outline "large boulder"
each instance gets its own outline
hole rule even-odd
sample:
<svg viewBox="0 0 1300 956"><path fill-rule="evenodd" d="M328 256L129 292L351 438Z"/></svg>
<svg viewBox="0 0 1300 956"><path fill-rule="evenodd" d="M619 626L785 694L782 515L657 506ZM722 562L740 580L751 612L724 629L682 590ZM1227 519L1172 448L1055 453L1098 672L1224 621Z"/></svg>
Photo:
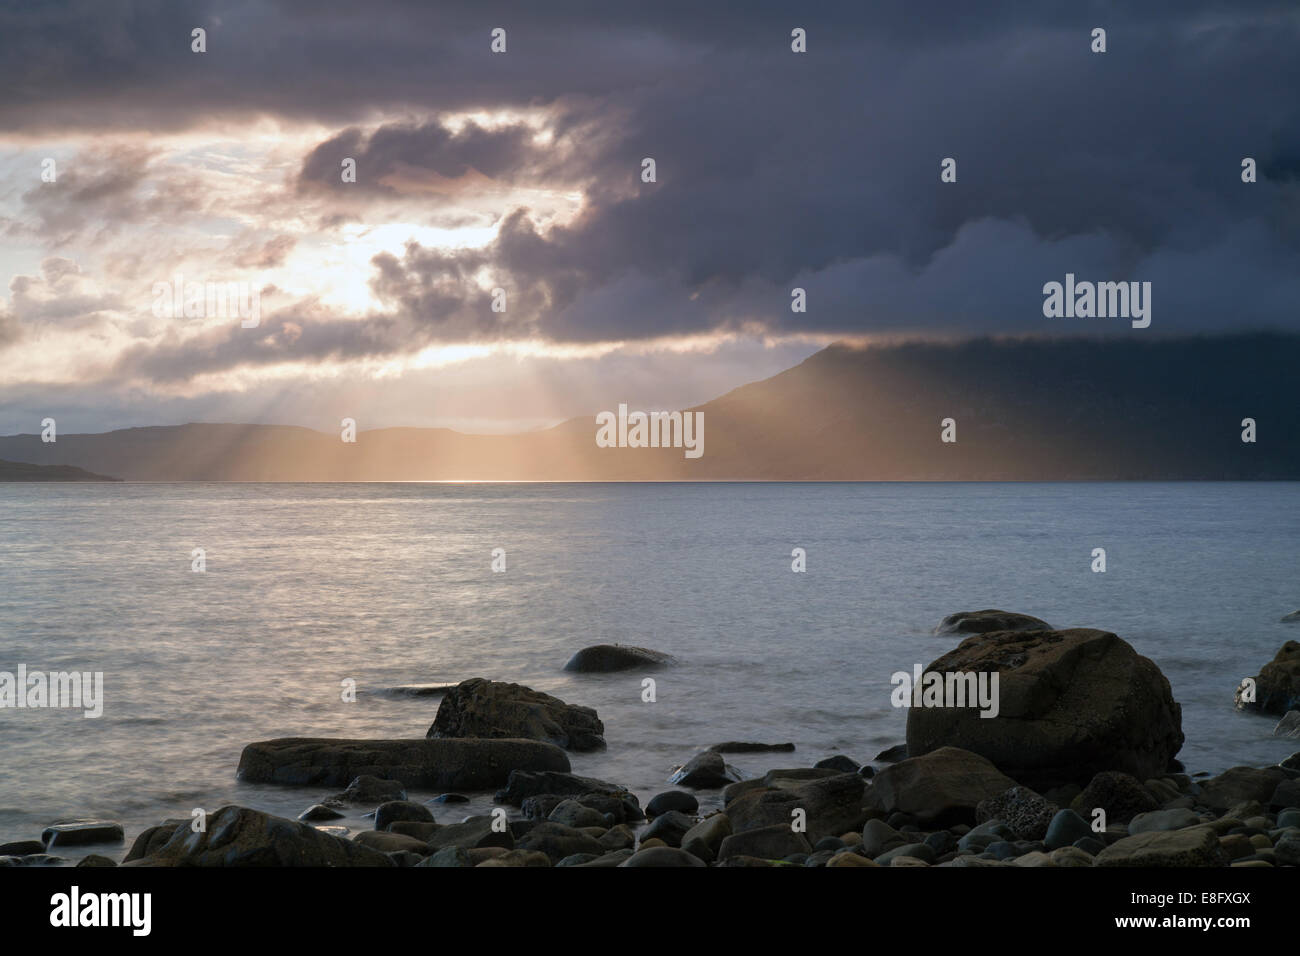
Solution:
<svg viewBox="0 0 1300 956"><path fill-rule="evenodd" d="M1257 768L1239 766L1231 768L1218 776L1201 781L1197 801L1213 810L1223 812L1237 805L1251 801L1256 801L1266 806L1279 783L1288 779L1285 771L1279 768Z"/></svg>
<svg viewBox="0 0 1300 956"><path fill-rule="evenodd" d="M544 741L569 750L589 751L604 748L603 725L593 708L569 704L556 697L536 691L523 685L474 678L462 682L445 694L427 736L431 738L524 738Z"/></svg>
<svg viewBox="0 0 1300 956"><path fill-rule="evenodd" d="M1270 662L1264 665L1256 677L1254 700L1249 700L1244 691L1244 684L1238 688L1236 695L1237 708L1261 711L1266 713L1283 714L1300 708L1300 642L1292 640L1285 643Z"/></svg>
<svg viewBox="0 0 1300 956"><path fill-rule="evenodd" d="M323 832L310 826L240 806L224 806L209 816L204 831L196 833L188 826L178 826L169 840L149 855L126 864L130 866L215 867L329 867L352 866L383 867L396 865L384 852Z"/></svg>
<svg viewBox="0 0 1300 956"><path fill-rule="evenodd" d="M793 810L803 810L808 839L814 843L822 838L860 829L866 821L865 798L866 781L857 773L846 773L805 781L777 781L777 786L756 788L740 792L725 805L731 829L737 833L779 824L789 827L794 819Z"/></svg>
<svg viewBox="0 0 1300 956"><path fill-rule="evenodd" d="M421 739L369 740L314 738L284 738L250 744L242 752L237 776L247 782L284 784L298 786L344 786L363 774L386 778L410 787L433 790L446 789L485 790L503 785L514 770L547 771L567 771L571 768L566 754L556 746L535 740L512 739L472 740Z"/></svg>
<svg viewBox="0 0 1300 956"><path fill-rule="evenodd" d="M637 646L614 644L601 644L584 648L575 653L564 666L565 671L588 673L602 673L649 667L657 667L676 662L672 655Z"/></svg>
<svg viewBox="0 0 1300 956"><path fill-rule="evenodd" d="M1042 620L1028 615L994 609L987 609L979 611L959 612L946 616L932 633L938 636L987 633L992 631L1041 630L1052 630L1051 626Z"/></svg>
<svg viewBox="0 0 1300 956"><path fill-rule="evenodd" d="M1099 770L1120 770L1145 780L1163 775L1183 743L1180 706L1172 697L1170 685L1157 666L1113 633L1090 629L999 631L972 636L928 666L926 672L998 675L997 716L986 717L972 701L961 707L951 697L957 686L943 688L944 706L912 706L907 719L907 752L915 757L948 745L983 755L1018 782L1041 792L1069 782L1082 786Z"/></svg>
<svg viewBox="0 0 1300 956"><path fill-rule="evenodd" d="M983 802L999 796L1017 784L1003 774L987 759L975 753L954 747L943 747L923 755L910 758L888 767L875 776L866 794L867 805L888 814L897 811L913 816L921 823L938 827L975 823L977 807Z"/></svg>

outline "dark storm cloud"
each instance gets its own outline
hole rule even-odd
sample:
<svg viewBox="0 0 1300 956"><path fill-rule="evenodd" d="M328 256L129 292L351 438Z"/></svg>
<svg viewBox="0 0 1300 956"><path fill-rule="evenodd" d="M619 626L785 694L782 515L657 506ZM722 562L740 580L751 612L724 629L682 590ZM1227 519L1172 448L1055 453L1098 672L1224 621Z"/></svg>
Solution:
<svg viewBox="0 0 1300 956"><path fill-rule="evenodd" d="M448 253L415 247L376 259L372 288L423 336L497 336L522 329L565 341L647 337L759 322L776 331L931 333L1120 331L1128 326L1063 326L1041 316L1041 284L1065 276L1154 282L1153 332L1296 324L1300 181L1300 13L1291 2L1017 3L777 4L537 4L353 2L143 3L27 4L0 14L0 73L13 91L0 106L0 125L26 133L99 127L178 128L234 113L311 119L341 130L304 158L302 187L337 180L340 152L365 161L357 198L385 183L385 199L403 190L393 175L413 169L456 180L472 172L501 183L581 183L588 202L575 223L543 231L525 210L502 208L498 239L486 249ZM507 107L544 109L559 140L540 150L524 126L450 131L435 118L443 112ZM471 275L486 267L511 293L510 319L492 315ZM275 353L234 338L207 356L221 365L244 348L255 362ZM368 117L407 112L426 117L362 132ZM796 284L809 289L809 313L791 314L788 291ZM509 53L488 53L488 31L507 28ZM189 30L208 28L208 53L189 53ZM658 164L658 183L639 183L640 160L650 155ZM807 28L809 53L790 53L789 30ZM1259 160L1259 183L1240 182L1243 156ZM1090 53L1089 30L1108 30L1108 53ZM940 184L939 162L957 158L958 183Z"/></svg>

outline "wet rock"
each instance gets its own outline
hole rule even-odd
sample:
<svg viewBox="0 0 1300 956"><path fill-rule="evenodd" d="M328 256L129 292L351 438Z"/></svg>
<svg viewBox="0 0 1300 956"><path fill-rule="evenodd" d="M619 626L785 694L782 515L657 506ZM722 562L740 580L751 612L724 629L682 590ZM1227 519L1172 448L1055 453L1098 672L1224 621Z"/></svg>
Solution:
<svg viewBox="0 0 1300 956"><path fill-rule="evenodd" d="M805 780L795 780L779 776L773 778L774 786L757 788L742 792L726 804L726 811L735 833L780 823L789 827L795 810L802 810L808 839L815 840L859 829L867 819L864 805L865 781L856 773L833 774L829 776Z"/></svg>
<svg viewBox="0 0 1300 956"><path fill-rule="evenodd" d="M534 828L522 838L516 841L516 850L542 852L553 863L573 854L590 853L598 856L605 854L605 848L594 838L582 830L550 822L544 822Z"/></svg>
<svg viewBox="0 0 1300 956"><path fill-rule="evenodd" d="M415 838L427 844L428 840L442 827L435 822L427 821L394 821L386 828L388 832L396 833Z"/></svg>
<svg viewBox="0 0 1300 956"><path fill-rule="evenodd" d="M677 848L681 846L684 835L692 829L696 822L693 818L678 811L671 810L658 816L654 820L641 834L642 840L660 839L669 847Z"/></svg>
<svg viewBox="0 0 1300 956"><path fill-rule="evenodd" d="M170 819L159 825L147 828L138 835L124 859L124 863L134 861L153 854L169 841L179 827L189 827L190 820Z"/></svg>
<svg viewBox="0 0 1300 956"><path fill-rule="evenodd" d="M1228 864L1228 858L1213 830L1207 827L1193 827L1175 831L1150 831L1126 837L1108 846L1097 855L1094 862L1096 866L1184 867L1221 866Z"/></svg>
<svg viewBox="0 0 1300 956"><path fill-rule="evenodd" d="M726 764L720 754L712 751L705 751L698 754L677 770L669 779L670 783L695 789L714 789L723 787L742 778L739 772Z"/></svg>
<svg viewBox="0 0 1300 956"><path fill-rule="evenodd" d="M496 802L519 807L525 798L538 795L577 796L594 792L621 797L629 794L625 789L617 785L595 778L581 776L566 772L519 770L510 773L506 786L495 794Z"/></svg>
<svg viewBox="0 0 1300 956"><path fill-rule="evenodd" d="M1279 782L1268 802L1269 810L1278 811L1292 807L1300 807L1300 778L1291 778Z"/></svg>
<svg viewBox="0 0 1300 956"><path fill-rule="evenodd" d="M354 839L354 843L389 854L405 851L416 853L421 858L428 854L429 848L425 842L414 837L396 833L369 830L358 833Z"/></svg>
<svg viewBox="0 0 1300 956"><path fill-rule="evenodd" d="M249 744L242 752L238 774L245 782L285 784L299 786L341 786L361 776L381 777L410 788L483 790L503 785L514 770L547 771L568 771L568 756L558 747L536 740L514 739L430 739L362 740L314 738L287 738ZM405 798L404 790L399 796L388 790L381 796L349 787L351 802L365 804Z"/></svg>
<svg viewBox="0 0 1300 956"><path fill-rule="evenodd" d="M406 822L434 823L434 817L427 807L422 804L407 800L400 800L383 803L376 809L374 828L381 831L388 830L393 823Z"/></svg>
<svg viewBox="0 0 1300 956"><path fill-rule="evenodd" d="M580 867L593 867L598 868L619 866L635 853L630 847L611 851L586 863L576 864Z"/></svg>
<svg viewBox="0 0 1300 956"><path fill-rule="evenodd" d="M944 688L944 706L910 707L907 719L908 754L921 755L946 745L981 754L1015 780L1040 792L1071 781L1081 785L1101 770L1119 770L1144 779L1161 776L1182 745L1181 708L1173 699L1168 681L1155 664L1113 633L1089 629L996 631L966 638L957 648L928 665L926 672L998 675L998 716L986 718L975 702L949 699L962 684Z"/></svg>
<svg viewBox="0 0 1300 956"><path fill-rule="evenodd" d="M992 609L979 611L959 612L946 616L932 633L937 636L950 636L964 634L977 634L995 631L1023 631L1052 630L1050 625L1038 618L1023 614Z"/></svg>
<svg viewBox="0 0 1300 956"><path fill-rule="evenodd" d="M45 844L38 840L24 840L0 844L0 856L24 856L44 852Z"/></svg>
<svg viewBox="0 0 1300 956"><path fill-rule="evenodd" d="M582 673L604 673L651 667L659 667L676 662L672 656L661 652L637 646L614 644L602 644L583 648L573 655L564 666L564 670Z"/></svg>
<svg viewBox="0 0 1300 956"><path fill-rule="evenodd" d="M825 758L814 765L815 769L832 769L840 772L857 773L859 769L860 765L846 756L839 754Z"/></svg>
<svg viewBox="0 0 1300 956"><path fill-rule="evenodd" d="M878 773L867 793L867 805L886 813L901 812L915 816L919 822L936 826L974 822L976 808L982 802L1002 794L1017 785L984 757L955 747L943 747L921 756L909 758Z"/></svg>
<svg viewBox="0 0 1300 956"><path fill-rule="evenodd" d="M499 830L494 827L494 817L490 815L481 815L471 817L460 823L441 826L428 836L427 845L434 851L451 846L458 846L466 850L494 847L512 849L515 845L515 837L510 829Z"/></svg>
<svg viewBox="0 0 1300 956"><path fill-rule="evenodd" d="M1300 610L1297 610L1283 616L1280 620L1281 623L1300 623Z"/></svg>
<svg viewBox="0 0 1300 956"><path fill-rule="evenodd" d="M81 820L57 823L45 828L41 838L45 849L50 849L102 843L122 843L125 839L122 825L114 822Z"/></svg>
<svg viewBox="0 0 1300 956"><path fill-rule="evenodd" d="M1290 709L1273 729L1272 736L1279 737L1300 737L1300 711Z"/></svg>
<svg viewBox="0 0 1300 956"><path fill-rule="evenodd" d="M108 857L97 854L90 854L80 860L76 865L77 868L87 867L104 868L109 868L118 866L116 861Z"/></svg>
<svg viewBox="0 0 1300 956"><path fill-rule="evenodd" d="M431 799L429 803L455 804L466 803L470 801L469 797L460 793L451 792L441 794Z"/></svg>
<svg viewBox="0 0 1300 956"><path fill-rule="evenodd" d="M899 744L878 753L874 759L878 762L891 763L896 763L908 758L908 750L906 744Z"/></svg>
<svg viewBox="0 0 1300 956"><path fill-rule="evenodd" d="M565 799L555 806L547 816L547 820L574 828L595 827L607 827L611 821L607 820L605 815L594 809L585 806L576 800L572 799Z"/></svg>
<svg viewBox="0 0 1300 956"><path fill-rule="evenodd" d="M531 739L545 742L567 750L583 752L604 748L603 725L594 709L567 703L559 698L536 691L523 685L474 678L462 682L444 696L434 721L427 734L431 738L452 738Z"/></svg>
<svg viewBox="0 0 1300 956"><path fill-rule="evenodd" d="M208 815L206 832L195 833L187 826L178 826L170 839L156 851L126 865L135 866L262 867L393 866L394 862L384 853L355 842L325 834L310 826L240 806L225 806Z"/></svg>
<svg viewBox="0 0 1300 956"><path fill-rule="evenodd" d="M733 831L729 817L724 813L715 813L695 824L681 838L681 848L709 864L715 860L722 843Z"/></svg>
<svg viewBox="0 0 1300 956"><path fill-rule="evenodd" d="M1238 708L1262 711L1268 713L1284 714L1292 710L1300 710L1300 642L1292 640L1285 643L1270 662L1264 665L1255 679L1255 701L1248 701L1241 686L1236 693L1236 704Z"/></svg>
<svg viewBox="0 0 1300 956"><path fill-rule="evenodd" d="M698 799L692 794L678 790L659 793L646 804L645 813L646 817L652 819L663 813L673 810L688 814L693 814L697 812L699 807Z"/></svg>
<svg viewBox="0 0 1300 956"><path fill-rule="evenodd" d="M322 804L316 804L299 814L297 820L304 822L324 822L341 818L345 816L337 810Z"/></svg>
<svg viewBox="0 0 1300 956"><path fill-rule="evenodd" d="M726 754L731 753L792 752L796 749L794 743L768 743L729 741L710 746L708 750L713 752Z"/></svg>
<svg viewBox="0 0 1300 956"><path fill-rule="evenodd" d="M456 868L467 868L472 866L468 852L461 846L447 846L437 851L416 864L419 867Z"/></svg>

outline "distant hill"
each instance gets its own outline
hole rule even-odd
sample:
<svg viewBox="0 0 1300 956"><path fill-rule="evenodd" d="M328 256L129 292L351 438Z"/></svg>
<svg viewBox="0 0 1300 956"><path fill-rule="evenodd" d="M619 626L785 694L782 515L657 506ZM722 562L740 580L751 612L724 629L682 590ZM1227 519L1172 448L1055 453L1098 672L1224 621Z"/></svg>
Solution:
<svg viewBox="0 0 1300 956"><path fill-rule="evenodd" d="M375 480L944 480L1300 479L1300 336L1263 333L1180 339L1134 336L1108 339L974 340L956 344L916 343L864 348L836 345L773 377L738 388L693 410L704 412L704 455L688 460L681 449L598 448L595 413L546 430L513 436L473 436L444 429L394 428L361 431L355 444L341 442L338 432L277 425L203 424L135 428L100 434L60 435L56 443L42 443L37 435L0 436L0 456L14 461L70 465L136 480L336 481ZM940 442L940 421L955 419L957 442ZM1258 442L1240 441L1245 417L1257 421ZM606 409L615 411L621 398L611 394Z"/></svg>
<svg viewBox="0 0 1300 956"><path fill-rule="evenodd" d="M78 482L115 481L120 480L92 473L70 465L38 465L21 462L0 460L0 482L31 481L69 481Z"/></svg>

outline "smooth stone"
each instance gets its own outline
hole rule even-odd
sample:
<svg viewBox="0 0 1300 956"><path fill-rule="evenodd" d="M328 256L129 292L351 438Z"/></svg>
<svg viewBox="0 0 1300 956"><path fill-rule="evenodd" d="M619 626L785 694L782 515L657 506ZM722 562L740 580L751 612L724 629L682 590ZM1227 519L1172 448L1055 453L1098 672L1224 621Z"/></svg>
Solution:
<svg viewBox="0 0 1300 956"><path fill-rule="evenodd" d="M884 852L873 859L882 866L890 866L896 857L909 857L923 862L927 865L934 861L937 854L931 847L923 843L910 843Z"/></svg>
<svg viewBox="0 0 1300 956"><path fill-rule="evenodd" d="M579 829L587 827L608 827L612 821L607 819L605 815L594 809L587 807L573 799L565 799L553 808L546 819L550 821Z"/></svg>
<svg viewBox="0 0 1300 956"><path fill-rule="evenodd" d="M731 822L726 813L721 812L710 815L696 824L684 834L681 840L681 848L695 855L708 863L716 859L723 841L733 833Z"/></svg>
<svg viewBox="0 0 1300 956"><path fill-rule="evenodd" d="M553 864L545 853L516 849L492 857L475 865L479 867L490 868L505 867L548 867Z"/></svg>
<svg viewBox="0 0 1300 956"><path fill-rule="evenodd" d="M1166 809L1137 814L1129 823L1128 830L1130 834L1155 831L1169 831L1197 825L1201 822L1199 815L1187 809Z"/></svg>
<svg viewBox="0 0 1300 956"><path fill-rule="evenodd" d="M90 854L80 860L76 865L77 868L88 867L106 868L119 866L116 861L108 857L98 854Z"/></svg>
<svg viewBox="0 0 1300 956"><path fill-rule="evenodd" d="M427 843L431 850L437 850L451 846L459 846L467 850L489 847L497 847L509 850L515 847L515 836L512 830L499 831L495 827L495 817L491 815L477 815L469 818L461 823L440 826L428 836Z"/></svg>
<svg viewBox="0 0 1300 956"><path fill-rule="evenodd" d="M396 853L402 851L409 851L419 854L421 858L428 854L429 848L427 843L414 837L401 834L384 831L369 830L358 833L353 839L355 843L386 853Z"/></svg>
<svg viewBox="0 0 1300 956"><path fill-rule="evenodd" d="M46 848L44 843L38 840L24 840L0 844L0 856L23 856L42 853Z"/></svg>
<svg viewBox="0 0 1300 956"><path fill-rule="evenodd" d="M495 794L495 802L520 807L524 798L538 795L577 796L595 792L616 795L620 797L630 796L624 788L596 778L581 776L567 772L515 770L509 774L507 785Z"/></svg>
<svg viewBox="0 0 1300 956"><path fill-rule="evenodd" d="M836 854L827 862L826 867L863 867L880 866L873 860L869 859L854 852L849 851Z"/></svg>
<svg viewBox="0 0 1300 956"><path fill-rule="evenodd" d="M1098 839L1094 836L1087 836L1074 841L1072 846L1094 857L1104 849L1106 845L1103 841Z"/></svg>
<svg viewBox="0 0 1300 956"><path fill-rule="evenodd" d="M376 809L374 829L383 831L389 829L392 824L398 822L413 822L430 823L434 822L434 816L426 806L420 803L407 800L393 801L382 804Z"/></svg>
<svg viewBox="0 0 1300 956"><path fill-rule="evenodd" d="M597 858L585 863L576 864L580 867L618 867L635 853L631 847L608 852Z"/></svg>
<svg viewBox="0 0 1300 956"><path fill-rule="evenodd" d="M720 754L712 751L704 751L695 756L677 770L669 779L670 783L695 789L715 789L724 787L741 779L739 772L727 765Z"/></svg>
<svg viewBox="0 0 1300 956"><path fill-rule="evenodd" d="M695 814L699 808L698 799L692 794L678 789L657 794L647 803L644 811L646 816L652 819L657 816L668 811L673 810L689 814Z"/></svg>
<svg viewBox="0 0 1300 956"><path fill-rule="evenodd" d="M1093 832L1087 821L1072 810L1062 809L1054 815L1048 828L1044 839L1047 849L1052 850L1071 845L1079 839L1092 836Z"/></svg>
<svg viewBox="0 0 1300 956"><path fill-rule="evenodd" d="M994 609L986 609L978 611L957 612L946 616L932 632L936 636L948 636L978 634L996 631L1049 631L1054 629L1041 619L1025 614Z"/></svg>
<svg viewBox="0 0 1300 956"><path fill-rule="evenodd" d="M437 851L416 865L419 867L458 868L467 868L473 866L468 853L463 847L455 846L448 846Z"/></svg>
<svg viewBox="0 0 1300 956"><path fill-rule="evenodd" d="M321 822L344 818L344 814L333 808L320 804L316 804L299 814L297 820L304 822Z"/></svg>
<svg viewBox="0 0 1300 956"><path fill-rule="evenodd" d="M680 848L684 837L696 825L696 819L678 811L671 810L658 816L643 830L641 835L642 841L656 838L660 839L669 847Z"/></svg>
<svg viewBox="0 0 1300 956"><path fill-rule="evenodd" d="M976 808L981 802L1011 789L1016 783L998 770L989 760L969 751L946 746L887 767L875 776L866 796L867 805L887 813L902 812L914 817L917 823L940 827L959 822L974 822Z"/></svg>

